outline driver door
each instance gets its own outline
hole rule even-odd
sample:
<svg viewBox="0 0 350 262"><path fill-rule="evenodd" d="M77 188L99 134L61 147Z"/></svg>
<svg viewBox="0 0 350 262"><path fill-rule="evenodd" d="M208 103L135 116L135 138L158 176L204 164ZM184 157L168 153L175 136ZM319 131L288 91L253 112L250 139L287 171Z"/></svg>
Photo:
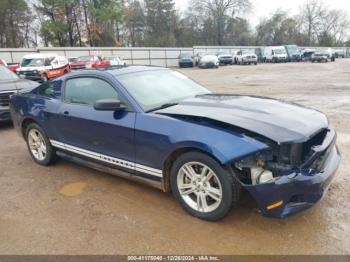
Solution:
<svg viewBox="0 0 350 262"><path fill-rule="evenodd" d="M135 163L135 139L134 135L135 119L135 113L128 109L119 112L107 111L98 111L94 109L94 103L98 100L111 98L118 99L127 104L116 88L107 80L100 78L83 76L69 79L65 82L63 102L59 111L59 125L57 125L58 133L61 137L59 142L66 144L66 149L84 157L96 158L96 154L101 155L105 158L101 160L111 160L111 157L119 159L121 164L128 162L130 167L123 165L115 166L127 168L129 172L133 171L131 163ZM118 164L110 161L104 161L110 164Z"/></svg>

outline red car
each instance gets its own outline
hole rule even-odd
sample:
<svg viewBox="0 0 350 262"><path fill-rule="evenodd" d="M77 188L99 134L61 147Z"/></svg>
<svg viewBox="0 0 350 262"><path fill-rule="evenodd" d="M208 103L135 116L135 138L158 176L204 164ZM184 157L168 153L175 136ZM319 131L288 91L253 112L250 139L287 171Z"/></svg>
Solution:
<svg viewBox="0 0 350 262"><path fill-rule="evenodd" d="M7 64L5 60L1 59L0 60L0 65L7 67L7 68L13 72L16 72L16 70L19 66L19 64L17 63L13 63Z"/></svg>
<svg viewBox="0 0 350 262"><path fill-rule="evenodd" d="M92 56L82 56L77 58L75 62L70 63L71 69L74 70L82 69L101 68L105 68L110 66L110 62L102 59L100 56L94 55L90 55Z"/></svg>

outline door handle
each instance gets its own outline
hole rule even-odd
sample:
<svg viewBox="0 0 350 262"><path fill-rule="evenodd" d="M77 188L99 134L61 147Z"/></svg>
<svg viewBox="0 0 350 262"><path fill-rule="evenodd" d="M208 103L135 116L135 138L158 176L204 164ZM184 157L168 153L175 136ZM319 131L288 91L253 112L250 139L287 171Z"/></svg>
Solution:
<svg viewBox="0 0 350 262"><path fill-rule="evenodd" d="M63 114L65 115L69 115L69 112L68 111L64 111Z"/></svg>

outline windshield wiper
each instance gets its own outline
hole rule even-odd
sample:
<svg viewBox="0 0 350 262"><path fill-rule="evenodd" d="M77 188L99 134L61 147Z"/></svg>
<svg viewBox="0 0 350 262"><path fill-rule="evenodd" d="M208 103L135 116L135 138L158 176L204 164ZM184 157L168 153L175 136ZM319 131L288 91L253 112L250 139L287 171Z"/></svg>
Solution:
<svg viewBox="0 0 350 262"><path fill-rule="evenodd" d="M162 109L177 105L179 104L175 102L173 103L166 103L159 106L155 108L153 108L149 110L146 111L146 113Z"/></svg>

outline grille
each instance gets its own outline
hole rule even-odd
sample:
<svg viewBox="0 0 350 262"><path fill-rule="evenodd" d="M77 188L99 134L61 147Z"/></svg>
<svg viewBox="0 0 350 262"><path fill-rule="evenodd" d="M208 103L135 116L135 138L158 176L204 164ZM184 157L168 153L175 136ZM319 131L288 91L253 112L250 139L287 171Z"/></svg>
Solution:
<svg viewBox="0 0 350 262"><path fill-rule="evenodd" d="M15 92L3 92L5 93L0 93L0 106L5 106L3 107L9 106L10 99L10 95L14 93Z"/></svg>
<svg viewBox="0 0 350 262"><path fill-rule="evenodd" d="M27 76L36 76L39 74L35 74L34 71L22 71L18 74L21 74Z"/></svg>

